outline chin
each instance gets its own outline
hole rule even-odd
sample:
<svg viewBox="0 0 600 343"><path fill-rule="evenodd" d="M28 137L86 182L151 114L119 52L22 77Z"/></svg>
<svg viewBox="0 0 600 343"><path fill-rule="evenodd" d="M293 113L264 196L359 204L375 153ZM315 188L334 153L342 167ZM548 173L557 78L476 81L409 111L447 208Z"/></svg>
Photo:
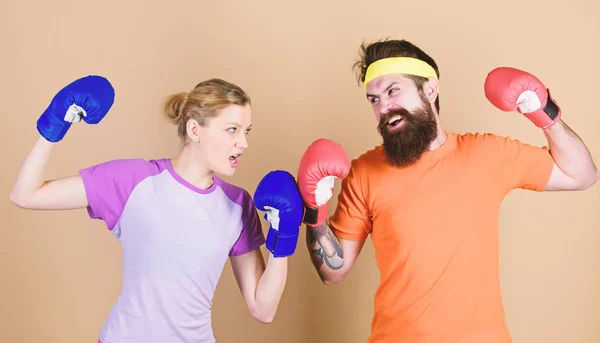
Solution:
<svg viewBox="0 0 600 343"><path fill-rule="evenodd" d="M236 170L235 168L227 167L223 168L220 168L214 171L218 174L225 176L232 176L235 174Z"/></svg>
<svg viewBox="0 0 600 343"><path fill-rule="evenodd" d="M235 174L236 170L239 165L239 163L236 159L235 161L227 160L226 164L220 161L217 163L212 163L213 168L212 169L215 173L220 175L227 176L232 176Z"/></svg>

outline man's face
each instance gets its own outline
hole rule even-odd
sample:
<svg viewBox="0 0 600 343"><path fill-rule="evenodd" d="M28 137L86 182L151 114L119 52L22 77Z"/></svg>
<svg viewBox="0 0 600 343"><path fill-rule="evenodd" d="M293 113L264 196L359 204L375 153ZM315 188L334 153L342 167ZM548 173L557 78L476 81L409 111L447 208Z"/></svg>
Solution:
<svg viewBox="0 0 600 343"><path fill-rule="evenodd" d="M437 121L430 102L423 91L418 89L414 81L401 74L392 74L378 77L370 82L367 87L367 97L373 108L375 116L379 123L378 130L383 139L384 152L389 163L394 166L399 167L409 166L418 161L424 152L428 150L431 143L437 136Z"/></svg>

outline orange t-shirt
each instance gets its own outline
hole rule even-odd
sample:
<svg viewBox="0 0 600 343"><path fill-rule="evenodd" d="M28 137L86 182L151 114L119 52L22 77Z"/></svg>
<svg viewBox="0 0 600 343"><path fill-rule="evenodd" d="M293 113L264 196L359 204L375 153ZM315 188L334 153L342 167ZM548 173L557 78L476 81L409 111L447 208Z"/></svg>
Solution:
<svg viewBox="0 0 600 343"><path fill-rule="evenodd" d="M374 313L369 343L384 342L504 343L512 341L506 324L499 281L498 256L498 221L502 199L514 188L542 191L550 177L554 162L547 148L528 145L517 140L490 134L458 134L447 132L449 138L440 148L426 152L418 163L409 168L395 168L386 163L382 146L376 147L352 161L349 176L343 180L337 206L329 224L336 236L346 240L364 240L371 234L380 275L380 283L375 295Z"/></svg>

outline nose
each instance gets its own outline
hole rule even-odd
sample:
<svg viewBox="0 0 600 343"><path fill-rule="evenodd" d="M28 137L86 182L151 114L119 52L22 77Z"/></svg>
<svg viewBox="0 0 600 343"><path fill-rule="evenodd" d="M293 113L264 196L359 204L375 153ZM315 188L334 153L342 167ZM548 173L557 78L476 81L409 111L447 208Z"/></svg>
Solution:
<svg viewBox="0 0 600 343"><path fill-rule="evenodd" d="M242 138L239 138L236 144L236 147L245 149L246 148L248 147L248 143L246 134L242 134L241 137Z"/></svg>
<svg viewBox="0 0 600 343"><path fill-rule="evenodd" d="M377 121L379 121L383 115L387 114L391 109L392 107L392 102L387 100L388 99L381 99L379 105L376 107L375 112L375 116Z"/></svg>
<svg viewBox="0 0 600 343"><path fill-rule="evenodd" d="M379 110L380 114L387 114L390 110L392 106L392 102L386 99L382 99L380 103Z"/></svg>

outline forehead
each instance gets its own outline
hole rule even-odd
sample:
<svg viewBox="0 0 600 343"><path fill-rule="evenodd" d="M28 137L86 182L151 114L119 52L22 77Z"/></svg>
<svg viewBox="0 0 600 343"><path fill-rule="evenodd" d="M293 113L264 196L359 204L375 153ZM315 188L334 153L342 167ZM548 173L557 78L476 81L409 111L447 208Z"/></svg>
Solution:
<svg viewBox="0 0 600 343"><path fill-rule="evenodd" d="M212 121L216 124L234 123L244 127L251 125L251 108L249 104L244 106L234 105L230 105L220 111L218 116L216 116Z"/></svg>
<svg viewBox="0 0 600 343"><path fill-rule="evenodd" d="M366 90L367 94L371 94L376 95L383 92L388 87L393 84L397 84L401 86L406 87L415 86L413 81L407 75L403 74L386 74L378 77L370 81L367 85Z"/></svg>

